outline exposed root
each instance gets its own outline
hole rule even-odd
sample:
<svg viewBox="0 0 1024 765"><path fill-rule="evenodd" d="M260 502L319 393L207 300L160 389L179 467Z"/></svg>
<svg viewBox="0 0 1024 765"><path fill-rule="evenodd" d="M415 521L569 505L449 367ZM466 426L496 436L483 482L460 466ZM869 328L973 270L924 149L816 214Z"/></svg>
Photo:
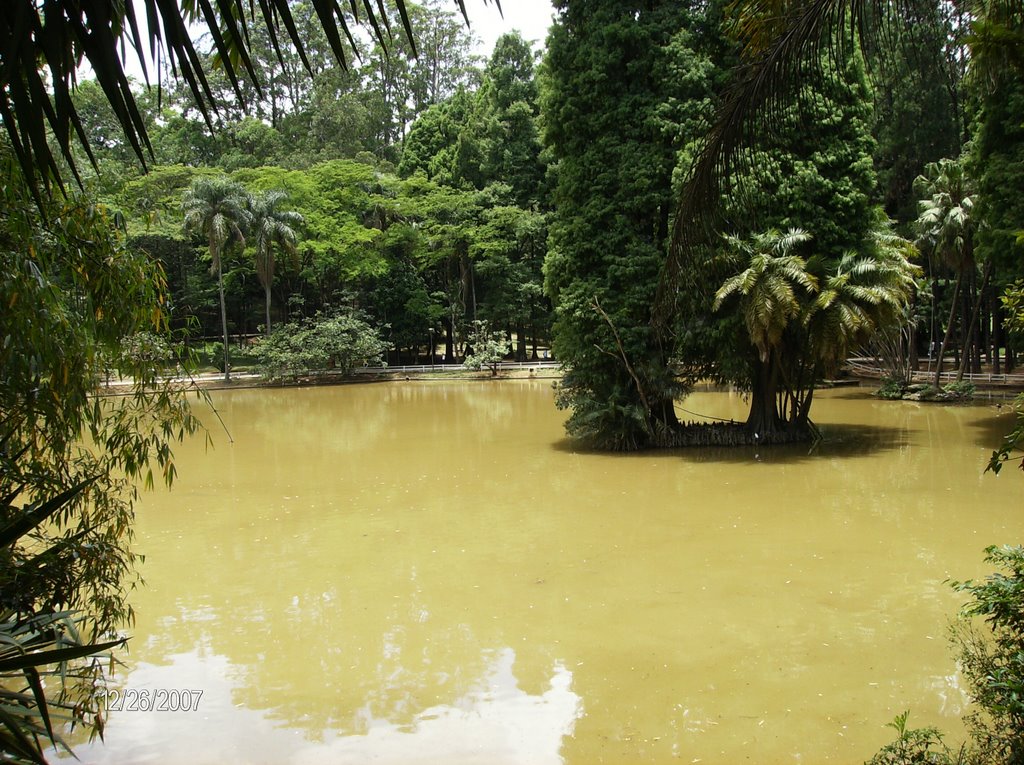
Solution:
<svg viewBox="0 0 1024 765"><path fill-rule="evenodd" d="M658 448L763 446L813 442L816 438L816 430L813 426L782 428L766 433L756 433L744 423L721 423L689 422L683 424L677 429L660 432Z"/></svg>

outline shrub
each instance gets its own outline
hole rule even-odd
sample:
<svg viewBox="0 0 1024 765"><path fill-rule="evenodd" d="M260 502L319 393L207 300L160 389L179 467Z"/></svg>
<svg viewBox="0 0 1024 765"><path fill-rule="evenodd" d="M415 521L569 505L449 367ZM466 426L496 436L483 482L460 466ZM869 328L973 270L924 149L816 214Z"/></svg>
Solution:
<svg viewBox="0 0 1024 765"><path fill-rule="evenodd" d="M907 386L904 381L892 378L883 378L882 385L874 394L878 397L889 400L898 400L902 399L907 390Z"/></svg>
<svg viewBox="0 0 1024 765"><path fill-rule="evenodd" d="M312 319L280 326L256 346L256 354L259 359L262 373L267 379L286 379L329 372L348 373L358 366L377 366L383 364L382 357L387 347L374 329L353 314L342 313L328 316L318 315Z"/></svg>
<svg viewBox="0 0 1024 765"><path fill-rule="evenodd" d="M943 743L941 734L936 728L907 729L908 710L898 715L887 725L897 731L897 738L891 743L886 745L868 761L867 765L909 765L913 764L936 765L958 765L964 762L965 754L963 748L955 754Z"/></svg>
<svg viewBox="0 0 1024 765"><path fill-rule="evenodd" d="M220 372L225 372L225 359L224 346L223 342L217 341L208 344L206 348L206 355L208 355L208 361L210 365L215 367Z"/></svg>
<svg viewBox="0 0 1024 765"><path fill-rule="evenodd" d="M1024 394L1018 394L1013 406L1016 413L1017 423L1013 431L1006 435L999 449L993 451L986 469L998 474L1001 469L1003 463L1009 461L1024 445ZM1024 470L1024 457L1022 457L1019 466L1020 470Z"/></svg>
<svg viewBox="0 0 1024 765"><path fill-rule="evenodd" d="M955 582L954 589L972 595L953 631L953 643L957 646L960 666L978 710L967 716L966 723L979 749L977 763L1024 764L1024 547L993 546L986 549L986 561L1006 571L993 573L983 582ZM976 617L983 617L991 634L981 633L971 621Z"/></svg>
<svg viewBox="0 0 1024 765"><path fill-rule="evenodd" d="M493 377L497 375L498 366L511 349L510 344L501 332L490 331L487 321L474 321L472 334L470 340L472 351L466 358L464 364L465 368L479 371L486 368L490 370Z"/></svg>
<svg viewBox="0 0 1024 765"><path fill-rule="evenodd" d="M976 386L972 383L968 381L954 381L943 386L942 391L958 399L967 400L973 398L976 391Z"/></svg>

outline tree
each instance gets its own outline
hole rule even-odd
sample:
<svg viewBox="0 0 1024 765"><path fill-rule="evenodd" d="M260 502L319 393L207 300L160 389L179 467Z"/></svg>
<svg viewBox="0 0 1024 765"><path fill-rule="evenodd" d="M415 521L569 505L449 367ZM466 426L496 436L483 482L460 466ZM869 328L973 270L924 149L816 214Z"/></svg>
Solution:
<svg viewBox="0 0 1024 765"><path fill-rule="evenodd" d="M218 103L207 74L207 68L192 43L189 25L203 26L209 33L219 62L236 96L244 103L243 72L254 84L260 79L252 60L250 26L264 26L280 59L279 32L283 30L308 71L312 69L288 0L269 0L255 5L239 0L195 5L144 0L139 9L132 3L110 4L107 0L59 1L45 8L32 0L14 0L0 20L0 112L14 152L28 186L36 190L38 181L60 184L62 170L46 138L47 127L52 131L59 154L78 178L71 142L77 142L89 153L89 139L83 128L71 95L78 67L84 60L90 65L136 156L142 163L151 147L147 127L125 74L123 57L117 54L128 46L146 69L144 49L160 51L187 86L208 123ZM350 19L337 8L316 3L317 24L323 30L335 60L345 67L349 60L342 39L354 40ZM382 4L367 0L351 7L360 19L382 43L388 42L391 23ZM406 0L393 0L414 54L413 29ZM138 11L148 20L145 46ZM465 16L464 0L455 0Z"/></svg>
<svg viewBox="0 0 1024 765"><path fill-rule="evenodd" d="M483 83L480 90L483 153L484 158L481 170L485 183L503 182L511 186L514 200L519 207L527 208L538 203L545 172L538 119L540 109L538 88L534 71L534 54L529 46L516 31L498 38L483 75Z"/></svg>
<svg viewBox="0 0 1024 765"><path fill-rule="evenodd" d="M1024 227L1024 200L1017 191L1024 185L1024 59L1020 52L1024 45L1024 22L1010 23L998 14L998 3L986 3L981 6L986 9L973 30L975 64L968 80L977 101L977 126L972 144L968 151L967 171L976 182L977 202L974 212L976 223L976 256L991 272L991 280L999 291L1024 276L1024 238L1019 236ZM1012 368L1015 349L1007 342L1007 367ZM1000 335L997 316L994 346L998 355ZM998 305L993 297L993 311L998 313Z"/></svg>
<svg viewBox="0 0 1024 765"><path fill-rule="evenodd" d="M973 208L974 204L972 190L961 163L949 159L927 165L925 174L916 179L915 187L924 198L919 202L919 215L916 223L919 233L918 242L921 247L954 271L956 276L946 328L937 356L934 386L939 386L943 360L953 332L964 276L975 267L973 238L974 234Z"/></svg>
<svg viewBox="0 0 1024 765"><path fill-rule="evenodd" d="M312 319L283 325L258 344L257 350L264 376L273 379L293 379L299 376L323 374L329 372L347 374L359 366L376 366L381 364L386 345L379 337L376 331L354 314L341 312L331 315L319 315Z"/></svg>
<svg viewBox="0 0 1024 765"><path fill-rule="evenodd" d="M429 180L456 188L482 188L485 182L482 170L482 154L479 100L475 94L464 88L460 89L447 100L430 106L413 122L403 146L402 157L398 167L401 176L408 177L417 172L423 172Z"/></svg>
<svg viewBox="0 0 1024 765"><path fill-rule="evenodd" d="M807 296L817 292L817 279L807 272L807 262L792 253L796 246L811 239L804 231L791 230L785 234L774 230L756 236L749 242L730 237L728 244L731 256L746 264L746 268L723 283L716 293L713 308L717 312L734 293L739 299L739 310L751 342L757 351L756 371L752 381L752 403L747 425L759 438L762 433L772 435L782 424L782 417L778 411L776 402L781 376L786 373L782 356L783 335L792 321L802 317ZM806 419L802 412L798 417Z"/></svg>
<svg viewBox="0 0 1024 765"><path fill-rule="evenodd" d="M186 192L183 199L184 227L186 231L201 234L206 240L211 263L211 272L217 276L224 347L224 380L230 380L229 345L222 262L225 249L234 244L244 247L243 229L248 223L249 215L245 206L246 194L240 185L225 178L201 179L195 181Z"/></svg>
<svg viewBox="0 0 1024 765"><path fill-rule="evenodd" d="M825 66L825 73L810 73L785 109L779 111L771 134L759 136L750 152L750 167L734 174L731 194L721 203L726 250L711 242L689 260L685 286L676 297L676 366L689 381L709 376L751 393L751 408L744 432L731 432L729 442L787 442L815 437L809 418L814 386L824 372L835 369L834 354L869 335L865 314L846 298L867 298L852 278L865 272L864 258L874 255L873 226L877 219L869 201L875 184L871 155L869 93L859 61L854 55L841 67ZM738 296L736 303L726 303L727 296Z"/></svg>
<svg viewBox="0 0 1024 765"><path fill-rule="evenodd" d="M498 367L501 362L510 351L510 345L502 333L492 331L486 321L473 321L473 327L470 337L471 352L467 356L463 365L468 369L479 370L485 368L489 369L492 377L497 376Z"/></svg>
<svg viewBox="0 0 1024 765"><path fill-rule="evenodd" d="M968 59L964 38L969 30L964 14L965 4L942 3L935 0L907 0L886 10L891 18L887 23L892 38L872 45L868 55L874 96L874 134L877 144L874 156L882 203L887 213L902 227L917 218L917 196L914 190L914 180L924 172L926 165L946 157L959 156L967 136L963 84Z"/></svg>
<svg viewBox="0 0 1024 765"><path fill-rule="evenodd" d="M745 268L727 279L716 292L713 309L718 312L734 303L755 354L750 363L751 408L746 425L757 443L763 444L800 438L809 428L809 415L815 384L823 374L833 373L852 351L866 344L875 334L899 325L915 289L915 278L920 272L906 257L907 244L881 229L858 251L850 251L833 263L815 255L807 261L793 253L811 239L799 229L783 233L775 230L753 236L750 240L727 238L728 257Z"/></svg>
<svg viewBox="0 0 1024 765"><path fill-rule="evenodd" d="M884 40L888 24L898 23L881 2L860 3L853 0L823 0L810 3L801 2L770 4L751 2L740 6L736 25L742 45L742 67L737 70L734 84L717 110L715 121L693 163L682 190L675 219L672 250L658 289L657 322L661 324L670 321L676 310L675 300L690 264L709 243L709 235L721 210L722 193L738 168L747 167L744 154L755 136L770 134L776 118L791 103L785 96L821 63L823 52L835 60L866 40ZM969 48L981 79L994 77L999 70L1018 73L1024 69L1024 57L1020 57L1024 8L1015 0L992 0L978 5L980 13Z"/></svg>
<svg viewBox="0 0 1024 765"><path fill-rule="evenodd" d="M885 337L903 329L907 322L910 305L917 291L921 269L910 261L917 251L910 242L892 233L889 221L880 215L875 229L864 244L865 252L847 251L820 286L820 290L805 321L809 330L814 354L823 372L830 375L857 350L866 347L875 337Z"/></svg>
<svg viewBox="0 0 1024 765"><path fill-rule="evenodd" d="M409 38L396 37L387 42L379 41L370 52L362 69L365 85L362 98L369 115L375 140L371 150L383 157L397 162L396 148L400 146L416 117L430 107L443 101L469 82L471 37L465 28L452 13L433 3L409 6L409 17L418 34L415 47Z"/></svg>
<svg viewBox="0 0 1024 765"><path fill-rule="evenodd" d="M561 13L550 33L542 90L546 145L550 148L557 180L545 273L545 288L556 308L553 345L564 369L557 405L572 409L567 431L608 449L632 449L669 442L677 424L673 401L681 389L669 369L667 340L651 326L650 311L659 272L664 261L673 198L672 175L677 153L696 127L678 122L665 103L707 97L710 65L697 51L688 27L694 18L684 7L672 2L634 3L603 0L588 3L558 2Z"/></svg>
<svg viewBox="0 0 1024 765"><path fill-rule="evenodd" d="M271 291L276 263L274 251L278 246L295 261L297 254L297 235L295 229L302 225L304 220L300 213L282 210L278 207L287 200L287 194L282 191L271 191L247 197L250 228L255 237L255 258L257 274L265 293L266 317L266 333L269 337L271 329Z"/></svg>
<svg viewBox="0 0 1024 765"><path fill-rule="evenodd" d="M496 328L505 328L509 336L514 332L516 336L516 361L527 361L526 345L528 336L532 337L535 355L538 333L547 338L550 326L550 305L544 295L542 266L547 249L548 215L510 204L504 204L513 193L511 189L496 184L488 187L483 196L488 198L481 212L479 224L475 230L470 252L479 281L478 315Z"/></svg>

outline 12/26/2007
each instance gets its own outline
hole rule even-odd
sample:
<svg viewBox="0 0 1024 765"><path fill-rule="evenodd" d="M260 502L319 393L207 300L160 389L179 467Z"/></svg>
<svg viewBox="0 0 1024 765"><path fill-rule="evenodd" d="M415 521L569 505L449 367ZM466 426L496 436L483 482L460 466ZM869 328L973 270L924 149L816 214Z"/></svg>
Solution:
<svg viewBox="0 0 1024 765"><path fill-rule="evenodd" d="M98 691L97 698L103 712L185 712L197 710L204 690L196 689L134 688L124 689L105 689Z"/></svg>

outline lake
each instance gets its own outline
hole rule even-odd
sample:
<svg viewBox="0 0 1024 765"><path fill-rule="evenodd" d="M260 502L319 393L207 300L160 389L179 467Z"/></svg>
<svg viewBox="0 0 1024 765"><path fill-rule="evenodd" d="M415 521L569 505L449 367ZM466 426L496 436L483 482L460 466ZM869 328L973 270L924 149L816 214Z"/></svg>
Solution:
<svg viewBox="0 0 1024 765"><path fill-rule="evenodd" d="M965 698L948 640L948 625L962 602L946 580L984 577L983 548L1024 539L1024 475L1010 468L998 477L982 474L989 454L1013 419L994 399L957 407L876 400L859 388L817 393L813 413L825 439L813 449L648 452L634 455L587 453L565 438L549 381L402 382L301 389L244 390L212 394L233 444L209 412L203 414L216 446L197 438L177 448L179 477L173 490L145 494L138 509L137 541L146 586L131 595L138 616L124 665L115 676L106 741L75 748L83 763L267 763L460 763L543 765L547 763L860 763L893 737L884 724L907 708L912 726L937 725L959 742ZM733 393L702 391L680 403L680 416L745 417L744 402Z"/></svg>

